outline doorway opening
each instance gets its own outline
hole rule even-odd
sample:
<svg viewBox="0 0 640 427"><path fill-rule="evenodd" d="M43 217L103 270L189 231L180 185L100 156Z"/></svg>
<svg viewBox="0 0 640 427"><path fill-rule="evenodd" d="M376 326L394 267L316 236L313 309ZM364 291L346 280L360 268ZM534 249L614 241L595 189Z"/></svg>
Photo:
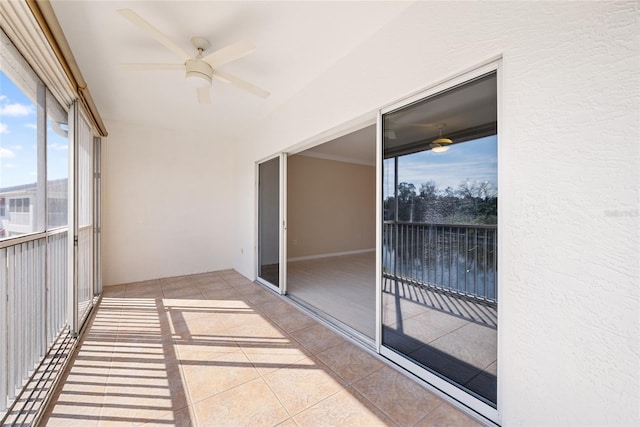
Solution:
<svg viewBox="0 0 640 427"><path fill-rule="evenodd" d="M375 338L376 298L375 263L375 207L376 201L375 178L376 125L370 125L288 157L287 166L287 293L292 299L371 345Z"/></svg>

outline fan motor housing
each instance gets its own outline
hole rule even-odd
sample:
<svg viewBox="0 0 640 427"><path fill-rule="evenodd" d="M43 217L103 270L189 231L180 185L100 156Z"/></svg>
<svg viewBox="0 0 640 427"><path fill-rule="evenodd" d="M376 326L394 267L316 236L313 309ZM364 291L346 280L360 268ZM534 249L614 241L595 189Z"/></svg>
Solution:
<svg viewBox="0 0 640 427"><path fill-rule="evenodd" d="M187 79L194 77L204 78L210 82L212 81L213 69L209 64L205 62L198 59L190 59L185 62L186 74Z"/></svg>

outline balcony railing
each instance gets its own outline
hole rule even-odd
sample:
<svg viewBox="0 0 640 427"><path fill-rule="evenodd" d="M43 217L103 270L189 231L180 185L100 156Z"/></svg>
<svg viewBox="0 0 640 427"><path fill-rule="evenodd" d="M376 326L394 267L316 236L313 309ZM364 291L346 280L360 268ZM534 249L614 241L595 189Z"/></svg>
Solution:
<svg viewBox="0 0 640 427"><path fill-rule="evenodd" d="M32 225L32 216L31 212L10 212L9 217L9 224L14 225Z"/></svg>
<svg viewBox="0 0 640 427"><path fill-rule="evenodd" d="M446 292L453 293L492 304L497 303L497 225L432 224L426 223L394 222L385 222L383 229L383 270L385 277L392 278Z"/></svg>
<svg viewBox="0 0 640 427"><path fill-rule="evenodd" d="M0 420L12 405L67 323L67 270L68 234L66 228L0 242L0 325L0 394Z"/></svg>

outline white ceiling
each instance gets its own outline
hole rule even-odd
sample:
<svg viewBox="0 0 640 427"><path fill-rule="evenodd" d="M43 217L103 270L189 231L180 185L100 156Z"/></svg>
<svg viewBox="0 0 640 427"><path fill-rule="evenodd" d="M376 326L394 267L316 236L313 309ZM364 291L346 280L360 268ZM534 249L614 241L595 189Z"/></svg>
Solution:
<svg viewBox="0 0 640 427"><path fill-rule="evenodd" d="M203 129L215 136L240 136L244 130L266 117L408 7L412 2L385 1L381 2L299 2L137 1L131 2L50 0L82 73L103 119L180 129L189 128ZM211 42L210 52L240 40L249 40L258 47L255 52L219 68L272 92L266 100L219 81L214 81L211 94L212 105L197 104L195 90L188 86L181 71L134 71L125 69L121 64L131 62L176 62L177 56L119 15L116 10L129 7L190 53L194 50L189 41L192 36L203 36Z"/></svg>

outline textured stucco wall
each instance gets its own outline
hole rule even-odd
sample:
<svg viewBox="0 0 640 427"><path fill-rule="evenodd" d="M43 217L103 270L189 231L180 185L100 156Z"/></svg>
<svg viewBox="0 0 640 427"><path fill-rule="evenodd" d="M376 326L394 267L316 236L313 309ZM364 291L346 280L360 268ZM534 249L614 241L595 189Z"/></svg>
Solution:
<svg viewBox="0 0 640 427"><path fill-rule="evenodd" d="M500 222L499 409L503 425L640 425L639 232L639 135L639 2L624 2L418 2L327 71L261 125L236 147L236 245L234 267L250 278L254 272L254 229L243 225L254 221L254 162L434 84L496 56L502 55L499 151Z"/></svg>

